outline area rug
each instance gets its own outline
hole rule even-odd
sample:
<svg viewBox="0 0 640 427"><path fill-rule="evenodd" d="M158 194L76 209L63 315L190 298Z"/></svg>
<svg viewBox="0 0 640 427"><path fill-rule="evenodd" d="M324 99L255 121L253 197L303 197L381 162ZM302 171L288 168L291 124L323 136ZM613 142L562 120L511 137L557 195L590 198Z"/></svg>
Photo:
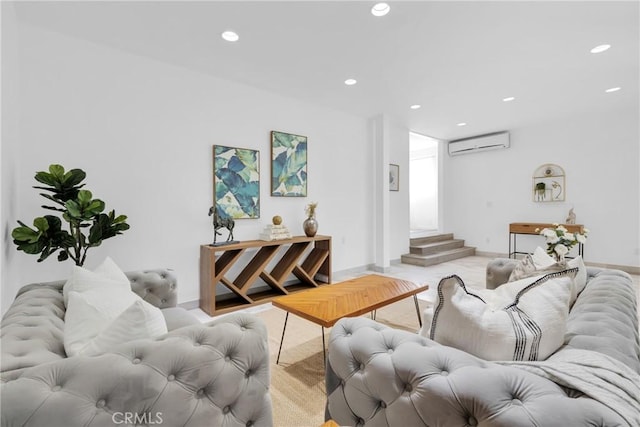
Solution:
<svg viewBox="0 0 640 427"><path fill-rule="evenodd" d="M269 308L254 314L265 322L269 335L271 378L271 392L274 422L274 427L316 427L324 424L324 407L326 401L322 347L321 327L294 315L289 316L287 328L283 343L279 364L275 365L286 312L277 308ZM414 332L419 331L419 326L413 298L408 298L378 310L376 314L376 320L389 326ZM325 339L328 347L330 329L325 329ZM419 301L421 311L427 307L427 302Z"/></svg>

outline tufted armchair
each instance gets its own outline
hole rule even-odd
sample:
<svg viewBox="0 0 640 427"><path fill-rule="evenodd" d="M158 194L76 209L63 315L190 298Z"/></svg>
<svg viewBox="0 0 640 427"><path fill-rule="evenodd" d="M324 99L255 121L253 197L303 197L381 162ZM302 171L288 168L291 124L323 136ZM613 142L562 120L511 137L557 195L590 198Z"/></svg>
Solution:
<svg viewBox="0 0 640 427"><path fill-rule="evenodd" d="M92 357L79 356L67 358L64 351L63 336L65 310L61 291L64 282L51 282L24 286L2 320L1 396L2 402L2 426L45 426L50 427L139 425L194 426L272 426L271 403L269 392L270 377L266 327L256 316L238 313L202 325L185 310L176 307L176 278L169 269L127 273L132 283L132 289L147 301L161 308L169 330L168 334L153 340L139 340L121 344L108 353Z"/></svg>
<svg viewBox="0 0 640 427"><path fill-rule="evenodd" d="M628 425L619 415L608 407L578 392L562 387L551 381L515 367L485 361L459 350L441 345L417 334L393 329L366 318L345 318L338 322L331 331L326 378L327 397L326 418L348 426L536 426L617 426ZM565 344L558 352L566 348L594 350L618 360L636 372L640 372L640 351L635 291L630 276L618 271L590 269L589 281L571 310Z"/></svg>

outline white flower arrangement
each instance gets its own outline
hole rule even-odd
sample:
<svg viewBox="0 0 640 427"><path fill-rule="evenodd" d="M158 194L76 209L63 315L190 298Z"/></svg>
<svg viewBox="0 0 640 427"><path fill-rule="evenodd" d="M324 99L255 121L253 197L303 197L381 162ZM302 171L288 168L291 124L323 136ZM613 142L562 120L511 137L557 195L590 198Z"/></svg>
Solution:
<svg viewBox="0 0 640 427"><path fill-rule="evenodd" d="M545 228L541 230L537 229L535 230L545 237L547 245L547 253L552 256L557 260L563 260L566 254L578 243L583 244L585 243L589 230L585 228L583 234L577 233L571 233L562 225L555 223L553 223L554 228Z"/></svg>

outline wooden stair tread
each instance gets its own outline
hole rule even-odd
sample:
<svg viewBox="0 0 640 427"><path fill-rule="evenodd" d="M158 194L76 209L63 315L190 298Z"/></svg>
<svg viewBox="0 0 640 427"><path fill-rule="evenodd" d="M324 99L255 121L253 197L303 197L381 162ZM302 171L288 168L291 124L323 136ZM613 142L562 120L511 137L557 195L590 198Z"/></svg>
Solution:
<svg viewBox="0 0 640 427"><path fill-rule="evenodd" d="M429 266L469 256L475 255L475 247L465 246L465 240L454 238L452 232L420 238L410 239L410 253L401 256L401 262L412 265Z"/></svg>

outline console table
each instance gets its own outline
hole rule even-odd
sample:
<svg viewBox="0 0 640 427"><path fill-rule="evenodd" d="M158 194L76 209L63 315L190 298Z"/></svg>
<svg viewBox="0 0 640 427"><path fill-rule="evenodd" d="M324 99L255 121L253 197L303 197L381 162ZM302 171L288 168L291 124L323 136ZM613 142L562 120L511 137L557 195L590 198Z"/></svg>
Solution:
<svg viewBox="0 0 640 427"><path fill-rule="evenodd" d="M297 236L292 238L274 241L254 240L218 246L200 245L200 308L208 314L212 316L268 302L276 297L311 288L324 284L331 283L331 237L327 236L308 237L304 236ZM233 280L226 276L234 265L241 259L242 255L248 255L250 259ZM258 279L262 279L270 289L264 290L251 289ZM230 294L216 295L216 287L219 283L231 291ZM299 282L285 283L292 274L297 278ZM245 252L252 249L258 250L252 256Z"/></svg>
<svg viewBox="0 0 640 427"><path fill-rule="evenodd" d="M527 254L527 252L518 252L517 249L517 240L516 242L517 235L539 235L541 230L545 228L555 228L555 224L545 223L509 223L509 247L508 258L516 258L516 254ZM584 233L584 225L578 224L558 224L563 226L571 233ZM581 243L578 244L578 254L584 256L584 245Z"/></svg>

